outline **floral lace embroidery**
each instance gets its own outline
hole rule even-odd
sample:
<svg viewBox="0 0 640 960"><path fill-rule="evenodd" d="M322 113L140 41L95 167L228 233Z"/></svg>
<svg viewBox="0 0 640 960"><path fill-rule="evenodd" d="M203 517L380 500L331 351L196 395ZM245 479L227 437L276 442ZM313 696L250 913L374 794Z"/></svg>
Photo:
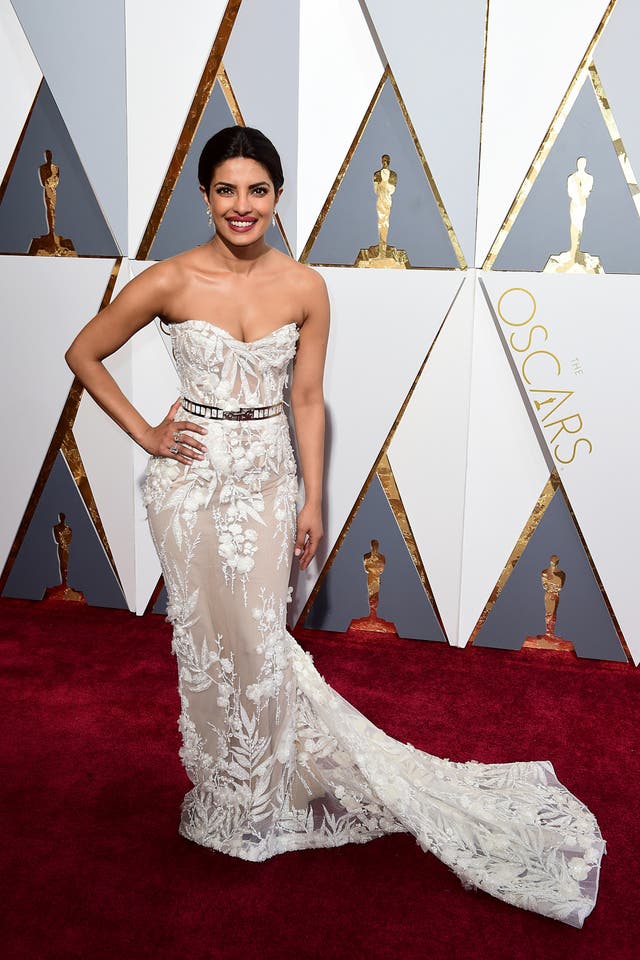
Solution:
<svg viewBox="0 0 640 960"><path fill-rule="evenodd" d="M479 887L510 903L580 926L595 902L600 862L605 846L593 814L559 783L549 761L507 764L451 763L387 736L324 681L312 659L286 630L286 606L292 595L288 582L296 522L297 477L286 419L282 415L262 421L207 421L207 458L187 467L165 458L150 458L143 484L143 496L169 596L167 615L173 627L172 650L177 659L180 706L181 759L193 785L183 800L179 831L189 840L254 862L291 850L366 841L392 832L410 832L423 850L433 852L455 872L466 887ZM265 405L281 400L298 333L293 323L252 344L242 344L210 324L188 321L171 330L184 395L198 402L226 406Z"/></svg>

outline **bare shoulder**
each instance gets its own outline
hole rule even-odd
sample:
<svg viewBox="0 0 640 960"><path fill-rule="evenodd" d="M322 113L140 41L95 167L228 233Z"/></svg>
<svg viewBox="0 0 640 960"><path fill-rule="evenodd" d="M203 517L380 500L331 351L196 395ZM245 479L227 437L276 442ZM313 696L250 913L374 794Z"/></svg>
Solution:
<svg viewBox="0 0 640 960"><path fill-rule="evenodd" d="M197 247L159 261L152 263L131 280L127 286L131 288L140 296L148 298L155 305L158 315L162 315L165 305L170 304L172 300L187 284L200 263L201 255Z"/></svg>
<svg viewBox="0 0 640 960"><path fill-rule="evenodd" d="M315 312L320 307L328 303L328 294L324 279L318 271L283 254L279 254L286 263L281 267L292 292L301 305L305 315Z"/></svg>

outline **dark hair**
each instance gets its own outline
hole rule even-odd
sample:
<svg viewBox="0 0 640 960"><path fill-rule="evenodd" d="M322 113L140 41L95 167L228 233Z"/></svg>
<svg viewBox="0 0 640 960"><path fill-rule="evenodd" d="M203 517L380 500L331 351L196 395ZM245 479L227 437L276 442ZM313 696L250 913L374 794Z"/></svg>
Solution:
<svg viewBox="0 0 640 960"><path fill-rule="evenodd" d="M201 153L198 163L198 180L208 193L215 168L226 160L237 157L245 157L261 164L268 172L276 193L285 182L280 157L273 143L259 130L255 128L236 125L219 130L207 141Z"/></svg>

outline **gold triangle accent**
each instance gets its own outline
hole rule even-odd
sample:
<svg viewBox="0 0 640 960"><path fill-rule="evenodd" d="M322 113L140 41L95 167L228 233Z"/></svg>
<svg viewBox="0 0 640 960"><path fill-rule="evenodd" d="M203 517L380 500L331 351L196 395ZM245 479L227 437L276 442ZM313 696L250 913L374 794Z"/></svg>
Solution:
<svg viewBox="0 0 640 960"><path fill-rule="evenodd" d="M426 572L395 477L386 451L380 459L376 470L376 474L384 491L414 565L420 577L424 589L445 637L447 636Z"/></svg>
<svg viewBox="0 0 640 960"><path fill-rule="evenodd" d="M457 258L459 267L454 269L467 269L467 263L421 146L391 68L387 64L381 78L354 137L300 257L300 262L306 263L331 206L374 110L386 81L390 81L425 174L437 205L444 225ZM338 266L351 267L354 265L320 264L313 264L319 266ZM426 269L413 267L410 269Z"/></svg>
<svg viewBox="0 0 640 960"><path fill-rule="evenodd" d="M64 457L96 530L106 554L111 567L121 588L122 584L118 572L97 506L76 441L76 440L70 427L62 440L60 450Z"/></svg>
<svg viewBox="0 0 640 960"><path fill-rule="evenodd" d="M473 630L466 646L472 645L487 619L513 571L520 559L540 521L544 515L560 483L557 473L554 471L545 485L519 537Z"/></svg>
<svg viewBox="0 0 640 960"><path fill-rule="evenodd" d="M134 259L147 259L150 250L190 147L209 99L222 62L222 56L225 49L242 0L229 0L217 33L177 144L138 250ZM227 94L221 82L223 90Z"/></svg>
<svg viewBox="0 0 640 960"><path fill-rule="evenodd" d="M71 432L78 410L83 391L82 384L74 378L58 422L46 453L32 492L16 534L0 577L0 595L3 590L34 514L58 453L62 448L65 436ZM115 259L98 311L102 310L110 301L123 258Z"/></svg>
<svg viewBox="0 0 640 960"><path fill-rule="evenodd" d="M608 100L605 94L602 83L595 64L593 62L589 68L589 74L598 103L606 126L608 131L638 214L640 214L640 187L631 165Z"/></svg>
<svg viewBox="0 0 640 960"><path fill-rule="evenodd" d="M481 92L481 105L479 131L478 164L476 188L476 210L474 240L474 264L475 262L478 216L480 184L481 157L482 153L484 109L485 101L486 68L487 64L488 32L490 0L486 0L485 20L484 29L483 66Z"/></svg>
<svg viewBox="0 0 640 960"><path fill-rule="evenodd" d="M327 574L349 530L354 517L358 511L365 497L373 477L376 473L381 462L386 456L389 447L396 431L444 326L458 297L466 278L463 277L454 295L444 318L428 350L404 399L393 423L380 449L346 520L329 554L313 588L296 623L296 629L302 626L317 596Z"/></svg>
<svg viewBox="0 0 640 960"><path fill-rule="evenodd" d="M594 49L606 25L617 0L610 0L598 26L575 72L539 147L528 171L482 265L482 269L488 270L492 269L499 253L531 190L544 163L552 148L563 125L588 75Z"/></svg>
<svg viewBox="0 0 640 960"><path fill-rule="evenodd" d="M223 93L228 106L236 124L245 126L246 124L241 112L239 105L223 63L222 62L216 74L216 78Z"/></svg>

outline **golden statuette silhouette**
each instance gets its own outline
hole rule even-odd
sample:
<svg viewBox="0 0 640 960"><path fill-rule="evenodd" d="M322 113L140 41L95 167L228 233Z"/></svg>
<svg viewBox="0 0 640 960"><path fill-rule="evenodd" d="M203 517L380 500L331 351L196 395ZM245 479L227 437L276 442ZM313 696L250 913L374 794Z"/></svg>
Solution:
<svg viewBox="0 0 640 960"><path fill-rule="evenodd" d="M566 651L573 651L573 643L555 635L558 605L560 601L560 593L566 581L566 574L558 568L559 558L556 554L550 556L549 566L541 572L541 582L544 592L545 626L545 633L537 636L528 638L522 646L543 649L550 649Z"/></svg>
<svg viewBox="0 0 640 960"><path fill-rule="evenodd" d="M55 214L57 198L57 189L59 182L59 166L53 161L51 150L46 149L45 154L45 162L39 168L39 176L43 187L48 233L32 240L28 251L29 255L42 256L77 256L73 243L70 239L61 237L55 233Z"/></svg>
<svg viewBox="0 0 640 960"><path fill-rule="evenodd" d="M369 612L368 616L352 620L347 632L383 633L398 636L394 623L378 618L377 612L381 579L386 563L385 557L378 551L379 541L371 539L371 551L363 555L363 564L367 579L367 584L369 607Z"/></svg>
<svg viewBox="0 0 640 960"><path fill-rule="evenodd" d="M373 173L373 186L376 196L376 206L378 226L378 244L360 250L354 265L359 267L370 268L406 268L410 266L406 251L394 247L387 244L389 225L393 194L396 188L398 180L398 174L390 168L390 157L387 153L381 156L381 168Z"/></svg>
<svg viewBox="0 0 640 960"><path fill-rule="evenodd" d="M57 546L61 580L61 584L57 586L48 588L45 593L44 599L67 600L82 602L86 601L83 594L69 586L68 579L69 552L73 535L71 528L66 522L65 514L61 512L59 516L59 522L53 526L53 533Z"/></svg>
<svg viewBox="0 0 640 960"><path fill-rule="evenodd" d="M576 170L567 178L567 190L570 200L569 210L570 224L570 250L550 256L542 272L593 274L603 274L604 270L598 257L584 252L580 248L588 198L592 190L594 181L593 176L586 172L586 157L578 157Z"/></svg>

